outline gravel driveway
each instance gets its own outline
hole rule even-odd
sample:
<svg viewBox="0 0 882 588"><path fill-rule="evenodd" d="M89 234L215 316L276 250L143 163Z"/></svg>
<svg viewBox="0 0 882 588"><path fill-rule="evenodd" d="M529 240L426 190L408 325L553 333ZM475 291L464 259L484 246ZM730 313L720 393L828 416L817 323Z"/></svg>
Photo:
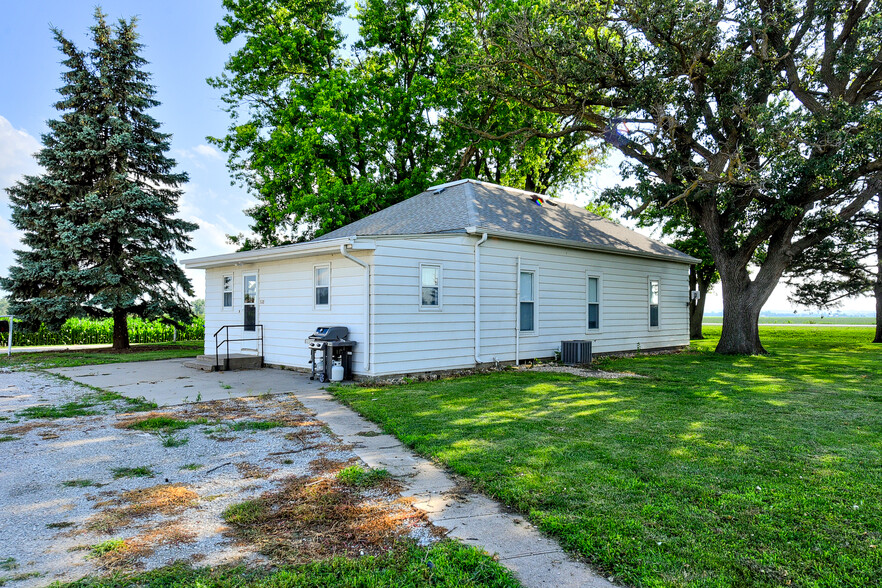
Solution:
<svg viewBox="0 0 882 588"><path fill-rule="evenodd" d="M48 405L59 406L96 394L95 390L45 373L0 372L0 570L0 584L20 588L119 570L150 569L181 560L204 566L235 562L258 563L263 560L256 547L233 536L222 515L228 507L279 488L287 480L309 476L330 477L343 466L361 462L290 394L225 399L127 414L127 402L110 400L88 408L101 414L57 419L28 419L18 415L29 407ZM395 497L376 495L371 498L393 504ZM415 536L427 530L410 520Z"/></svg>

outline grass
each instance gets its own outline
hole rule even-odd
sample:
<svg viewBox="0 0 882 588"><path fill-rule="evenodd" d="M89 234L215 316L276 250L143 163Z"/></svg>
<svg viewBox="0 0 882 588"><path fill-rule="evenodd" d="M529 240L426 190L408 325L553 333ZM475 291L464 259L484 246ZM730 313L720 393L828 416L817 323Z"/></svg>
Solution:
<svg viewBox="0 0 882 588"><path fill-rule="evenodd" d="M515 588L519 585L509 572L485 553L452 541L444 541L427 549L405 544L381 556L350 559L339 557L305 564L286 566L271 570L223 567L194 569L183 564L179 564L144 573L100 578L87 578L70 584L58 585L70 588L122 588L137 587L198 586L206 588L287 588L291 587L322 588L329 586L346 586L352 588L363 588L384 586L456 588Z"/></svg>
<svg viewBox="0 0 882 588"><path fill-rule="evenodd" d="M92 480L86 479L75 479L62 482L62 487L70 487L81 488L88 487L96 485Z"/></svg>
<svg viewBox="0 0 882 588"><path fill-rule="evenodd" d="M718 356L712 353L720 327L707 327L708 340L695 343L693 353L602 360L601 368L645 374L645 379L596 380L555 373L508 372L400 386L374 388L336 387L333 393L422 453L436 458L470 479L478 488L527 515L540 528L620 582L636 586L876 586L882 574L882 345L872 345L870 328L763 328L762 334L769 356Z"/></svg>
<svg viewBox="0 0 882 588"><path fill-rule="evenodd" d="M9 358L5 355L0 356L0 367L16 367L28 369L39 368L43 369L89 365L194 357L202 353L205 345L200 341L189 342L161 343L134 345L128 350L118 353L109 348L103 349L71 350L58 350L39 352L15 352Z"/></svg>
<svg viewBox="0 0 882 588"><path fill-rule="evenodd" d="M136 477L151 477L155 474L151 468L143 466L131 468L126 467L120 468L113 468L111 471L113 475L114 479Z"/></svg>
<svg viewBox="0 0 882 588"><path fill-rule="evenodd" d="M200 425L204 425L209 423L208 418L201 418L194 420L189 420L179 419L165 415L161 415L138 420L126 426L126 428L130 429L154 432L169 433L174 431L186 429L193 426Z"/></svg>
<svg viewBox="0 0 882 588"><path fill-rule="evenodd" d="M229 431L244 431L248 430L255 431L262 431L286 426L285 424L277 421L240 421L228 423L226 425Z"/></svg>
<svg viewBox="0 0 882 588"><path fill-rule="evenodd" d="M9 435L2 435L4 436L0 436L0 442L8 442L15 441L19 439L19 437L17 437Z"/></svg>
<svg viewBox="0 0 882 588"><path fill-rule="evenodd" d="M147 401L143 397L135 398L130 398L117 393L89 386L80 385L93 391L84 395L76 400L59 405L41 405L29 407L17 413L16 416L32 419L52 419L88 416L102 413L101 409L105 409L121 403L123 410L130 412L149 411L158 407L155 403ZM69 379L62 376L56 376L62 379Z"/></svg>
<svg viewBox="0 0 882 588"><path fill-rule="evenodd" d="M175 448L183 446L187 444L190 438L184 437L177 437L171 434L160 434L160 439L161 437L163 447L171 448Z"/></svg>
<svg viewBox="0 0 882 588"><path fill-rule="evenodd" d="M195 463L190 463L184 465L179 468L180 470L184 470L193 471L198 470L204 467L203 464Z"/></svg>
<svg viewBox="0 0 882 588"><path fill-rule="evenodd" d="M875 317L854 317L832 316L811 316L773 317L761 316L759 322L763 324L825 324L848 325L875 325ZM703 323L709 325L718 324L722 324L723 316L705 316Z"/></svg>
<svg viewBox="0 0 882 588"><path fill-rule="evenodd" d="M122 539L110 539L91 546L89 557L96 558L113 552L124 551L128 548L126 542Z"/></svg>
<svg viewBox="0 0 882 588"><path fill-rule="evenodd" d="M349 486L369 488L377 485L391 478L389 472L384 469L372 469L367 471L357 465L353 465L345 468L337 473L337 477L340 481Z"/></svg>

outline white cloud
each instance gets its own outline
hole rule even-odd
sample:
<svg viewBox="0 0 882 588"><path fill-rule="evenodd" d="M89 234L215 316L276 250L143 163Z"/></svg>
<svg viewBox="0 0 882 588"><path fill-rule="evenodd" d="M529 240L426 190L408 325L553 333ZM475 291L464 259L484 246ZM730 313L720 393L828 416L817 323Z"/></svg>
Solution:
<svg viewBox="0 0 882 588"><path fill-rule="evenodd" d="M33 156L41 147L39 141L24 130L17 129L4 117L0 115L0 189L6 188L12 185L24 175L37 173L41 170ZM0 201L6 201L7 197L4 190L0 196Z"/></svg>
<svg viewBox="0 0 882 588"><path fill-rule="evenodd" d="M194 152L205 157L216 159L222 159L221 153L213 147L209 145L205 144L201 144L192 149Z"/></svg>
<svg viewBox="0 0 882 588"><path fill-rule="evenodd" d="M212 160L223 161L223 155L218 150L211 146L206 144L201 144L189 149L176 149L175 153L179 158L188 160L200 167L202 161L207 160Z"/></svg>

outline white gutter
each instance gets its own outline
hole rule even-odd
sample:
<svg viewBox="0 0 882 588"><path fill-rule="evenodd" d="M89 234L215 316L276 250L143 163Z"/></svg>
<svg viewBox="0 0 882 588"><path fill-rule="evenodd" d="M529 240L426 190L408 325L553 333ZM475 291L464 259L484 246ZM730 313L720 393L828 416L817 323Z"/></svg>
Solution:
<svg viewBox="0 0 882 588"><path fill-rule="evenodd" d="M481 334L481 311L480 264L480 252L479 247L488 240L488 236L485 232L474 246L474 295L475 299L474 308L474 356L476 364L482 363L480 358L481 348L480 340Z"/></svg>
<svg viewBox="0 0 882 588"><path fill-rule="evenodd" d="M519 354L520 324L520 296L521 290L520 286L521 282L520 278L521 272L521 258L519 255L517 258L516 287L516 291L515 310L516 314L515 329L516 333L515 366L518 366L520 357Z"/></svg>
<svg viewBox="0 0 882 588"><path fill-rule="evenodd" d="M654 253L638 251L632 251L612 246L593 244L561 239L501 230L497 230L474 226L465 228L467 233L475 235L486 234L493 237L524 242L532 242L559 246L568 248L616 254L649 259L664 260L688 264L698 264L702 260L686 255L679 256L660 253Z"/></svg>
<svg viewBox="0 0 882 588"><path fill-rule="evenodd" d="M331 239L321 241L313 241L263 249L245 251L199 258L183 259L184 267L188 269L207 269L213 267L227 266L246 263L253 263L327 253L335 253L341 244L348 244L352 241L350 237ZM359 244L359 249L365 249L372 248L369 244Z"/></svg>
<svg viewBox="0 0 882 588"><path fill-rule="evenodd" d="M340 252L342 256L356 263L364 268L364 321L365 327L364 360L364 368L367 376L370 373L371 330L370 279L370 265L367 263L353 256L346 251L347 244L354 245L354 239L350 239L348 243L344 243L340 245Z"/></svg>

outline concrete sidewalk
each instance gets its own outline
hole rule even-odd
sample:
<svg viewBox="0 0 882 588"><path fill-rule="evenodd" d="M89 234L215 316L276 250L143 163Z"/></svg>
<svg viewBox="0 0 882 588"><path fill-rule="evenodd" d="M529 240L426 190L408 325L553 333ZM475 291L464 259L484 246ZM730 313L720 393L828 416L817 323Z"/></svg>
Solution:
<svg viewBox="0 0 882 588"><path fill-rule="evenodd" d="M461 490L456 480L442 468L415 454L394 437L380 432L379 428L336 400L317 383L300 373L275 369L207 373L183 367L184 359L54 369L49 371L69 377L76 381L115 391L128 396L142 396L161 405L171 405L199 399L204 401L233 397L282 393L292 393L345 443L353 445L355 454L371 468L387 470L405 484L402 496L415 498L415 506L425 511L433 524L447 529L448 536L498 555L500 562L513 571L525 586L533 588L614 588L613 584L564 552L555 541L545 536L522 517L483 495Z"/></svg>

